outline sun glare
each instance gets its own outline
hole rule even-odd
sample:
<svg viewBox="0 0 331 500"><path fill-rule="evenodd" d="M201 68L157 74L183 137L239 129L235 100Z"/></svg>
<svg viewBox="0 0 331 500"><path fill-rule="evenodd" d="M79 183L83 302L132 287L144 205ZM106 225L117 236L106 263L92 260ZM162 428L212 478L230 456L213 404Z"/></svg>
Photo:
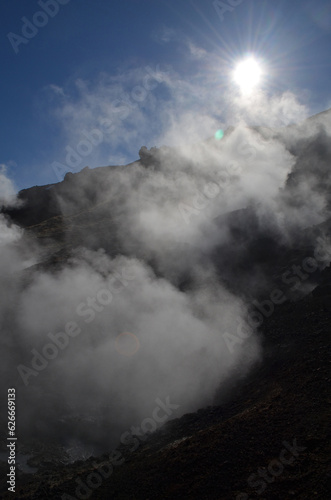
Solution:
<svg viewBox="0 0 331 500"><path fill-rule="evenodd" d="M262 71L260 64L252 57L250 57L238 63L234 71L233 78L234 82L238 85L240 89L243 94L249 94L261 83Z"/></svg>

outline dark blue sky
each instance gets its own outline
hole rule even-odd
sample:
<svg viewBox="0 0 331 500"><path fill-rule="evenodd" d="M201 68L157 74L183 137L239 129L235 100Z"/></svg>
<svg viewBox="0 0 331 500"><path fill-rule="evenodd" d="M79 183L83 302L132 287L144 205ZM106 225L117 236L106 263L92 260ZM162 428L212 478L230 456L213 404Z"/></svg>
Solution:
<svg viewBox="0 0 331 500"><path fill-rule="evenodd" d="M33 185L57 182L61 173L60 165L76 172L84 167L128 162L138 158L139 147L167 144L176 136L176 130L184 130L190 119L199 122L199 115L216 117L223 128L228 123L227 102L231 84L229 75L231 67L249 52L264 61L267 72L264 83L266 93L270 96L291 92L312 114L331 107L330 77L331 73L331 3L325 0L225 0L223 4L233 5L222 12L221 1L217 12L213 1L203 0L68 0L55 1L11 0L2 3L0 24L2 77L0 81L2 110L0 163L19 189ZM209 136L211 132L206 125L201 135ZM192 133L187 130L188 141Z"/></svg>

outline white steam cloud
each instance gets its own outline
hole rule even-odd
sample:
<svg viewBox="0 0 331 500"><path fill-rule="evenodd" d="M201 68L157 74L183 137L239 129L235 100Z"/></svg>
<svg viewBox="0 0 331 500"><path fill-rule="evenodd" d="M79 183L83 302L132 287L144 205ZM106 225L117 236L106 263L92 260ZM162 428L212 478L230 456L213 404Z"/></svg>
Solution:
<svg viewBox="0 0 331 500"><path fill-rule="evenodd" d="M297 229L323 221L329 213L329 200L309 164L305 165L302 155L316 157L315 142L329 154L330 122L323 116L317 125L279 128L307 117L307 109L290 93L271 98L260 94L250 106L228 95L237 126L228 130L220 142L212 137L221 124L218 107L222 106L221 96L211 97L209 85L203 86L199 80L186 82L170 71L144 69L111 79L104 74L94 88L83 82L76 82L81 96L76 102L68 100L68 91L57 87L52 89L63 101L56 114L67 123L69 150L64 151L63 156L84 151L79 141L86 140L92 130L100 130L108 119L112 133L102 132L102 140L90 150L95 161L106 162L105 147L117 148L140 141L139 148L144 142L142 135L152 126L149 116L159 105L155 130L155 144L165 143L175 147L140 151L141 161L125 167L114 167L97 171L87 170L65 179L57 198L67 222L75 214L75 237L80 242L58 269L41 263L20 273L31 254L27 235L0 218L1 269L6 279L1 282L1 361L3 386L20 385L20 403L26 410L22 423L22 432L58 437L64 444L73 434L83 442L108 448L117 442L120 434L129 426L150 415L156 398L168 397L180 407L177 416L211 402L217 390L248 371L261 355L259 341L248 313L249 304L235 284L238 276L221 263L228 257L226 248L237 254L245 251L245 243L238 243L228 220L228 215L247 208L255 212L251 232L266 230L280 236L279 240L290 241ZM3 169L0 175L0 195L8 202L12 188ZM223 334L245 331L230 351ZM155 97L161 85L170 94L170 100ZM98 417L98 425L87 425L90 416ZM65 244L72 244L73 233L67 231ZM192 45L189 50L198 60L201 54ZM264 127L249 127L247 123L259 124ZM44 248L35 259L48 252ZM301 177L302 164L307 174Z"/></svg>
<svg viewBox="0 0 331 500"><path fill-rule="evenodd" d="M0 207L3 205L12 205L16 203L16 194L17 192L12 180L8 178L7 173L7 166L4 164L0 164Z"/></svg>

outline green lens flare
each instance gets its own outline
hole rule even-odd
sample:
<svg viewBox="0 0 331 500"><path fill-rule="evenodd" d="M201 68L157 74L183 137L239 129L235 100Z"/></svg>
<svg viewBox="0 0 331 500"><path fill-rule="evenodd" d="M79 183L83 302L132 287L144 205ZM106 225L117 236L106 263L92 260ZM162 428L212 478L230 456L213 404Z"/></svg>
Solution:
<svg viewBox="0 0 331 500"><path fill-rule="evenodd" d="M218 141L222 139L224 135L224 131L221 129L219 129L215 134L215 139L218 140Z"/></svg>

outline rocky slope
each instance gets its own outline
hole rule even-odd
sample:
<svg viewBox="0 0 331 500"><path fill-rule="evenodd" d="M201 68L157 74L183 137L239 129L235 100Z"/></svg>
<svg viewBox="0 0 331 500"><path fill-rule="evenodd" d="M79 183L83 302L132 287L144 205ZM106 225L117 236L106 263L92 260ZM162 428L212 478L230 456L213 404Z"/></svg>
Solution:
<svg viewBox="0 0 331 500"><path fill-rule="evenodd" d="M248 379L236 384L226 395L222 394L222 404L206 408L167 423L134 451L121 446L111 474L111 463L108 455L64 466L47 461L42 464L37 474L18 474L18 498L34 500L88 497L98 500L111 498L124 499L216 499L221 500L257 498L272 499L326 499L331 486L330 449L330 360L328 350L330 338L331 295L320 292L301 301L280 306L270 318L266 319L261 331L265 348L264 360L251 374ZM103 479L99 487L76 491L81 481L86 485L92 473L102 466L108 478ZM2 499L13 498L2 486Z"/></svg>
<svg viewBox="0 0 331 500"><path fill-rule="evenodd" d="M330 439L328 423L330 415L330 361L329 357L331 301L330 241L331 237L329 164L331 159L330 140L322 122L329 119L329 112L311 122L317 132L304 139L307 124L302 124L300 139L292 140L299 133L296 127L280 131L258 130L264 141L272 136L283 142L297 159L279 195L286 205L298 211L304 211L303 187L308 183L312 190L325 200L323 222L297 226L287 238L271 225L262 223L258 205L253 203L243 208L218 215L202 229L205 240L212 240L215 233L230 235L226 240L216 238L213 246L195 248L191 242L186 245L172 240L167 249L168 255L187 255L188 267L167 278L181 291L191 290L193 278L189 271L189 254L197 252L197 263L212 262L219 282L228 290L250 303L258 303L261 320L257 330L264 354L249 373L231 373L216 392L212 405L168 422L146 439L140 439L138 447L119 445L111 463L109 454L70 463L61 446L51 439L43 443L32 438L21 443L23 452L30 451L29 466L39 468L35 474L18 473L16 497L28 500L76 498L159 499L229 499L246 500L250 498L280 499L327 499L330 488L331 471L328 462ZM24 228L23 242L29 247L37 245L39 259L22 272L19 286L27 288L38 271L56 274L68 264L78 248L103 249L108 256L129 255L145 260L159 278L164 276L164 268L154 254L123 243L120 233L120 222L133 217L119 194L115 205L112 194L112 175L121 176L121 168L132 170L137 186L143 177L142 168L158 172L167 157L188 169L192 167L168 149L159 150L142 148L139 161L125 167L104 167L67 175L61 183L24 190L18 195L22 204L15 208L3 208L2 212L9 224L14 223ZM7 466L1 461L1 499L14 498L6 491L5 474ZM317 251L319 240L324 242L321 259ZM67 428L59 424L62 434ZM244 338L234 341L247 342Z"/></svg>

